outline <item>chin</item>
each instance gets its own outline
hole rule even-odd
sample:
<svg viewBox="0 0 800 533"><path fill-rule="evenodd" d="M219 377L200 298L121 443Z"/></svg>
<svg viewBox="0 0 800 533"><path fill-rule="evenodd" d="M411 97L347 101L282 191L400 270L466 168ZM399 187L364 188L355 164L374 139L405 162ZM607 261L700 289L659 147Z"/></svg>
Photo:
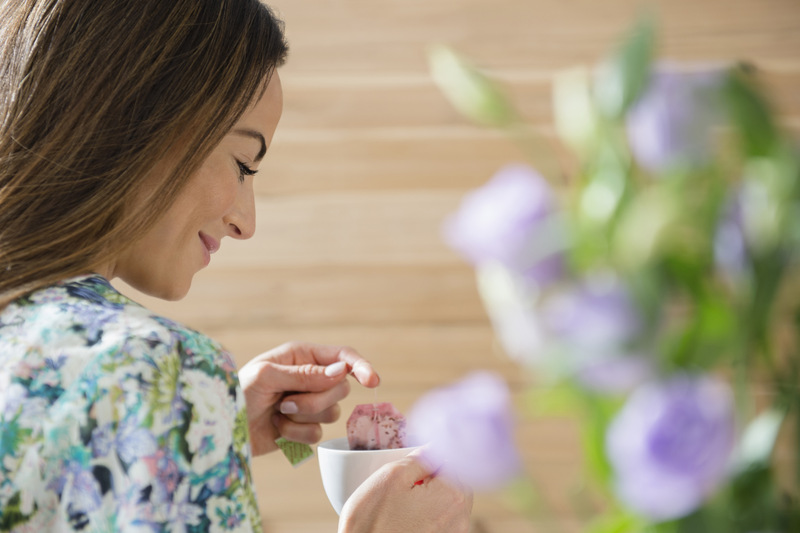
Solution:
<svg viewBox="0 0 800 533"><path fill-rule="evenodd" d="M191 286L191 278L185 283L174 283L151 295L167 301L177 301L183 299L188 293Z"/></svg>
<svg viewBox="0 0 800 533"><path fill-rule="evenodd" d="M181 291L171 291L166 293L160 294L154 294L153 296L157 297L163 300L170 301L178 301L184 298L188 293L188 289Z"/></svg>
<svg viewBox="0 0 800 533"><path fill-rule="evenodd" d="M129 279L121 278L130 286L144 294L163 300L170 301L177 301L183 299L188 293L191 286L192 276L188 276L184 279L178 279L172 278L164 280L144 279Z"/></svg>

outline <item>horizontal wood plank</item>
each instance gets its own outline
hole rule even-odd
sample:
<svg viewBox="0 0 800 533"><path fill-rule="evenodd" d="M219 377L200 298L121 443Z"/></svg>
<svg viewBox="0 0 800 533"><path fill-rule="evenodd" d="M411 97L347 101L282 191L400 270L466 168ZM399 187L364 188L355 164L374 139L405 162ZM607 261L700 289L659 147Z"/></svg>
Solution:
<svg viewBox="0 0 800 533"><path fill-rule="evenodd" d="M341 0L337 2L307 4L275 3L287 23L287 32L292 45L292 67L300 71L326 71L349 70L363 72L386 69L388 65L420 70L425 61L424 52L431 43L445 42L458 47L488 66L503 67L533 64L538 67L594 62L619 40L620 33L628 28L643 7L639 0L617 0L612 2L540 0L535 2L464 0L421 2ZM794 0L734 1L715 0L700 2L661 0L647 3L659 17L664 53L681 58L729 59L742 58L759 61L797 62L800 48L800 9Z"/></svg>
<svg viewBox="0 0 800 533"><path fill-rule="evenodd" d="M351 84L345 85L340 73L336 78L337 82L332 86L320 75L317 84L303 83L293 84L290 72L281 76L284 84L286 107L277 136L278 140L285 129L290 136L293 130L306 130L310 128L369 129L391 124L396 129L425 127L438 128L452 127L466 122L450 104L431 79L407 85L364 83L364 76L355 76ZM552 81L560 71L576 65L564 65L562 69L538 73L532 66L534 76L530 80L525 77L526 71L508 73L498 72L495 81L526 123L536 127L548 127L553 123L552 102ZM778 110L788 115L800 115L800 98L797 88L800 78L800 60L792 70L772 70L755 62L756 71ZM714 57L694 59L694 64L725 65L748 60L745 56L722 61ZM593 64L585 64L586 68L593 68ZM400 74L391 79L400 79ZM666 56L663 61L671 60ZM408 74L413 79L413 72Z"/></svg>
<svg viewBox="0 0 800 533"><path fill-rule="evenodd" d="M497 74L507 84L506 91L530 124L530 142L523 148L501 131L476 126L459 116L425 74L401 73L389 77L333 74L329 77L322 75L293 84L291 76L285 76L286 110L267 159L255 184L257 195L264 196L305 193L363 191L399 191L441 189L465 190L482 184L503 165L513 161L527 162L548 178L558 180L566 168L564 151L554 132L551 104L552 71L526 78L523 72ZM795 131L800 130L800 66L784 70L759 68L757 78L784 124Z"/></svg>
<svg viewBox="0 0 800 533"><path fill-rule="evenodd" d="M384 324L441 324L482 322L487 320L477 292L473 271L467 265L373 266L332 265L319 267L241 268L220 267L207 269L196 276L190 294L182 301L168 302L143 295L120 281L114 282L122 291L149 308L204 331L216 332L228 327L281 328L296 326L345 326L359 324L369 327Z"/></svg>
<svg viewBox="0 0 800 533"><path fill-rule="evenodd" d="M401 191L292 195L256 198L258 232L248 241L225 240L221 251L211 259L215 268L290 267L330 265L456 265L464 263L442 241L441 226L446 217L456 209L465 191L412 190Z"/></svg>
<svg viewBox="0 0 800 533"><path fill-rule="evenodd" d="M256 194L268 196L314 192L441 190L466 190L483 184L497 171L510 162L529 162L546 176L558 176L560 171L558 148L550 135L537 135L529 151L524 151L505 135L498 132L467 126L376 129L358 129L345 131L341 129L285 130L281 125L255 182Z"/></svg>

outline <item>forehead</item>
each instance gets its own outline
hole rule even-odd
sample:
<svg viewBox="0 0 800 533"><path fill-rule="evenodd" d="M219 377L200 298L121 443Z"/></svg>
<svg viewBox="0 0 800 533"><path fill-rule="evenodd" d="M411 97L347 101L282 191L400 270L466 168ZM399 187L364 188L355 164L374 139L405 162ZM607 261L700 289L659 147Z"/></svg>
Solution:
<svg viewBox="0 0 800 533"><path fill-rule="evenodd" d="M272 75L266 88L258 100L253 103L243 114L237 123L237 127L245 127L255 129L262 132L267 138L271 137L273 132L279 121L283 110L283 97L282 86L279 74L276 70Z"/></svg>

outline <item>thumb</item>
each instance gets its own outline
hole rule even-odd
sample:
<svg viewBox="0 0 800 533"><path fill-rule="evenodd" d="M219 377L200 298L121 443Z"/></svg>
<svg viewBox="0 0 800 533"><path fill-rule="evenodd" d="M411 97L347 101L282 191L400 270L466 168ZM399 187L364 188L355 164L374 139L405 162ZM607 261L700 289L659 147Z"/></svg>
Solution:
<svg viewBox="0 0 800 533"><path fill-rule="evenodd" d="M347 364L343 362L336 362L330 365L318 365L309 363L300 365L286 365L268 362L259 374L264 383L268 383L271 388L283 392L315 392L324 391L329 389L346 377L348 370Z"/></svg>
<svg viewBox="0 0 800 533"><path fill-rule="evenodd" d="M404 458L400 460L404 465L404 474L409 482L414 485L419 484L424 479L436 474L439 466L433 464L425 454L423 448L418 448L411 452Z"/></svg>

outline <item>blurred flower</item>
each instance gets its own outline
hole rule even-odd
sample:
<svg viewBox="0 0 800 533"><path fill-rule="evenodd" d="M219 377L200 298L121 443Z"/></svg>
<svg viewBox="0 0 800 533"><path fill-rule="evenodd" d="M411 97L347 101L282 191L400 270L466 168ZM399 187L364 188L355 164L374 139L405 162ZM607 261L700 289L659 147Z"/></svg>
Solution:
<svg viewBox="0 0 800 533"><path fill-rule="evenodd" d="M604 349L620 350L622 344L632 337L639 328L639 320L625 288L616 280L598 277L589 279L558 294L548 301L544 311L547 327L550 332L563 340L584 348L600 347Z"/></svg>
<svg viewBox="0 0 800 533"><path fill-rule="evenodd" d="M652 72L649 83L644 93L631 109L627 118L627 132L631 150L638 163L647 170L657 173L682 168L702 166L710 161L712 154L713 128L721 122L721 113L718 102L725 71L719 68L699 71L680 71L669 65L662 65Z"/></svg>
<svg viewBox="0 0 800 533"><path fill-rule="evenodd" d="M791 328L800 314L797 286L797 252L800 247L800 157L795 140L783 135L771 107L756 83L757 70L746 67L656 65L655 21L645 14L613 54L596 69L574 69L554 77L554 120L560 138L575 158L565 153L562 186L555 192L543 177L525 165L502 168L486 185L468 194L444 227L445 241L475 265L481 299L505 353L534 371L536 378L555 377L559 383L542 408L581 410L585 459L606 494L616 496L609 519L597 521L597 531L625 533L663 529L654 523L674 520L666 529L722 531L797 531L799 489L782 485L778 471L798 462L797 435L782 429L793 405L800 405L797 328ZM437 462L449 460L455 474L475 477L512 471L513 460L498 467L488 462L515 457L505 419L494 430L490 406L504 404L507 394L478 392L477 379L436 393L415 411L429 431L423 438L441 442L430 450ZM456 56L443 53L432 61L441 88L455 106L479 123L503 126L512 139L527 145L523 126L503 110L513 109L479 72ZM791 457L772 452L783 437L792 448ZM753 400L773 405L752 421ZM728 382L709 377L718 368L729 378ZM737 422L748 428L737 436ZM494 447L508 452L488 453Z"/></svg>
<svg viewBox="0 0 800 533"><path fill-rule="evenodd" d="M646 359L639 357L631 351L630 344L642 326L641 321L626 289L619 281L611 277L595 276L552 296L543 304L541 313L545 331L551 340L561 348L565 359L557 362L589 388L608 392L628 390L639 383L649 374L650 364Z"/></svg>
<svg viewBox="0 0 800 533"><path fill-rule="evenodd" d="M446 220L443 229L446 243L459 252L475 265L497 262L539 284L546 284L560 276L563 269L563 253L565 238L557 217L554 195L547 181L526 165L511 165L500 170L489 182L465 196L458 211Z"/></svg>
<svg viewBox="0 0 800 533"><path fill-rule="evenodd" d="M519 473L521 463L514 443L513 430L514 423L509 390L503 380L497 375L486 372L474 372L455 384L429 392L418 400L409 413L409 434L416 444L427 444L423 454L432 469L439 468L439 475L465 483L477 490L491 490L503 486Z"/></svg>
<svg viewBox="0 0 800 533"><path fill-rule="evenodd" d="M594 360L584 361L581 366L574 370L574 376L577 382L587 389L597 392L610 394L627 392L651 377L653 373L653 366L649 359L640 354L622 354L617 357L600 357Z"/></svg>
<svg viewBox="0 0 800 533"><path fill-rule="evenodd" d="M661 521L682 517L700 506L725 477L734 442L734 406L731 393L727 384L705 376L676 375L661 382L644 385L635 391L609 427L606 440L608 457L616 475L616 490L619 498L633 510L652 520Z"/></svg>

